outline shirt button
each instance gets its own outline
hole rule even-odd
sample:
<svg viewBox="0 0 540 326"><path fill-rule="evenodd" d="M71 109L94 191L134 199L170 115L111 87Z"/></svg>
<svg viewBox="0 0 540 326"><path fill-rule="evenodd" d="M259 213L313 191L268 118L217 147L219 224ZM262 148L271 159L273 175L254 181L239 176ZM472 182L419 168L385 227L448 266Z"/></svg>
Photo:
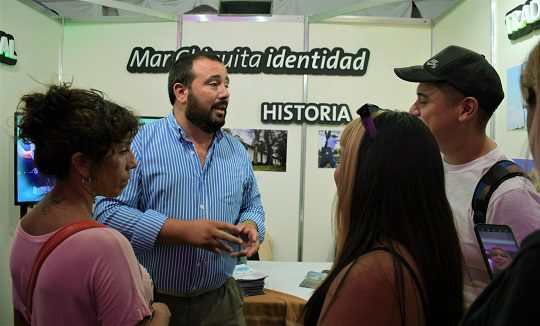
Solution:
<svg viewBox="0 0 540 326"><path fill-rule="evenodd" d="M194 155L195 154L194 151L191 151L191 154Z"/></svg>
<svg viewBox="0 0 540 326"><path fill-rule="evenodd" d="M202 210L204 210L204 206L202 203L200 206L201 211Z"/></svg>

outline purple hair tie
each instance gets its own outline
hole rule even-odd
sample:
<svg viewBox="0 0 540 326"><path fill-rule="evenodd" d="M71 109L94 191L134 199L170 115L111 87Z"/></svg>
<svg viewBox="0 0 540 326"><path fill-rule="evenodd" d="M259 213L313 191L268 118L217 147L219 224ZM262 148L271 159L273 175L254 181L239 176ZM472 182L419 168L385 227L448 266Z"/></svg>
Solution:
<svg viewBox="0 0 540 326"><path fill-rule="evenodd" d="M376 105L367 103L368 104L365 104L357 110L357 114L359 114L365 129L367 133L373 141L375 139L377 133L377 130L373 119L371 114L381 109Z"/></svg>

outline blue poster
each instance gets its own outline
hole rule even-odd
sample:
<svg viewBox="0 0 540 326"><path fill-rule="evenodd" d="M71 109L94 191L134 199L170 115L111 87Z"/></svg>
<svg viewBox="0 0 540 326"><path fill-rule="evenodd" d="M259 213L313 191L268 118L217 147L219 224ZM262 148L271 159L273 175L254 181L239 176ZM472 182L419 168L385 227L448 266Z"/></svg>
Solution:
<svg viewBox="0 0 540 326"><path fill-rule="evenodd" d="M519 82L522 66L523 65L518 65L507 70L507 90L506 94L507 102L507 130L520 130L525 129L526 123L526 107L522 98L520 87L520 80Z"/></svg>

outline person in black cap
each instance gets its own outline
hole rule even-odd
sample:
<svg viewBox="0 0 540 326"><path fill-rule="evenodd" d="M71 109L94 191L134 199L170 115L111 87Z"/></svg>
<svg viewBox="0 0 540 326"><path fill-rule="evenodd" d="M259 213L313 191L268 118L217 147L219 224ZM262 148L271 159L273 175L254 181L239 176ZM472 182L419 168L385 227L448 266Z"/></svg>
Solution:
<svg viewBox="0 0 540 326"><path fill-rule="evenodd" d="M453 45L444 49L421 65L394 69L397 76L403 80L419 83L417 90L417 99L410 109L410 113L420 118L431 130L438 142L443 158L446 174L446 190L460 236L466 266L464 276L467 305L476 297L489 282L489 278L473 228L473 211L471 205L474 190L481 177L494 164L503 159L508 159L498 148L496 143L486 135L486 127L490 118L504 98L504 94L500 78L495 70L482 55L468 49ZM540 228L540 197L529 180L522 177L513 177L501 184L492 195L487 210L486 223L509 225L513 230L518 243L535 230Z"/></svg>
<svg viewBox="0 0 540 326"><path fill-rule="evenodd" d="M469 309L459 326L498 325L537 325L540 318L540 312L538 308L540 288L540 280L538 276L540 272L540 231L536 231L524 240L522 246L510 265L486 288ZM537 42L530 53L521 73L520 80L521 92L527 108L527 130L529 138L529 147L536 166L540 166L540 110L540 103L538 99L540 92L540 42Z"/></svg>

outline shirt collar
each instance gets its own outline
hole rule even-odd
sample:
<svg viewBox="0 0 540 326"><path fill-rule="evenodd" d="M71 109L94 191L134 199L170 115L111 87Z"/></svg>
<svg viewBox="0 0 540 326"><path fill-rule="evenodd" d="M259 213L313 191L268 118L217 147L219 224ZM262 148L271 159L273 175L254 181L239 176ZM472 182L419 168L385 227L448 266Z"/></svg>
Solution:
<svg viewBox="0 0 540 326"><path fill-rule="evenodd" d="M187 140L187 137L185 132L177 121L174 115L173 111L171 111L167 116L167 122L169 126L170 127L177 133L181 139ZM213 141L218 142L224 137L223 131L220 128L215 134Z"/></svg>

